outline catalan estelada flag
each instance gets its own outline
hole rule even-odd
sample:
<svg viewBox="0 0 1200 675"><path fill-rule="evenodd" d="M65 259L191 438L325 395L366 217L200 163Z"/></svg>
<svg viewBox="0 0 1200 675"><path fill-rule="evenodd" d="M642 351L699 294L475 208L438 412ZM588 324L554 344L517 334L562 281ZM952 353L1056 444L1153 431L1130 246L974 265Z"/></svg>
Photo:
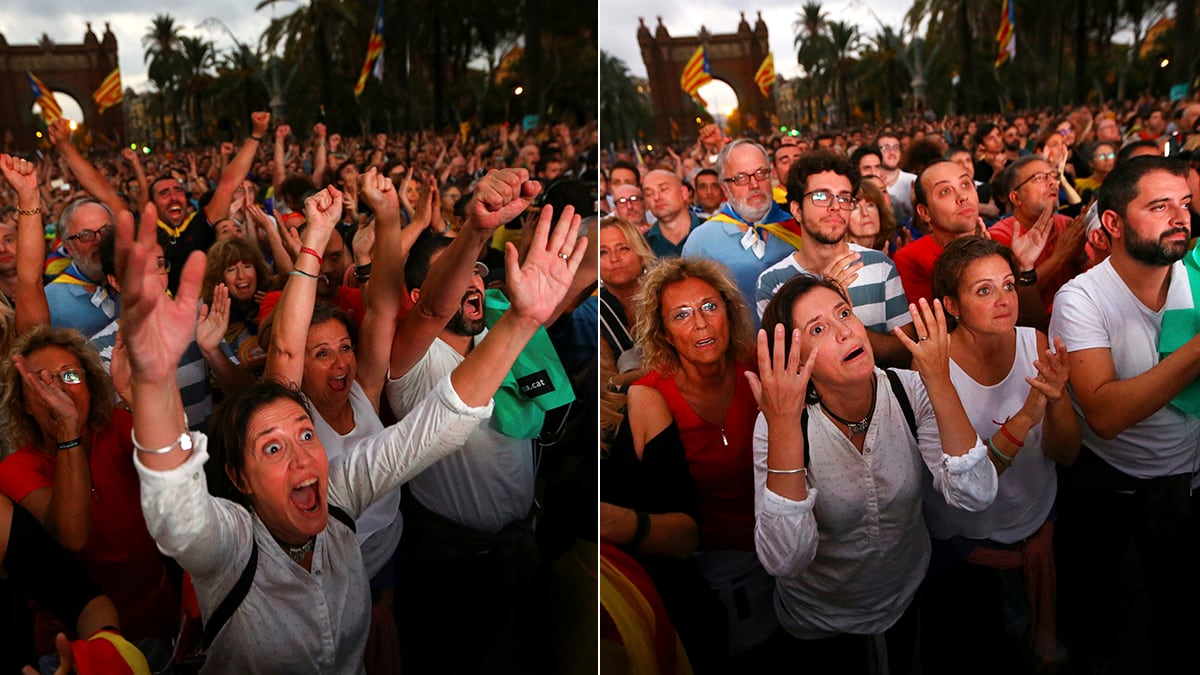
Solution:
<svg viewBox="0 0 1200 675"><path fill-rule="evenodd" d="M353 92L356 97L361 95L364 89L368 74L372 73L372 64L374 64L373 72L376 78L382 82L384 40L383 36L384 22L384 0L379 0L371 35L369 39L367 55L359 77Z"/></svg>
<svg viewBox="0 0 1200 675"><path fill-rule="evenodd" d="M27 71L27 75L35 97L35 102L40 106L41 110L42 116L47 125L51 124L62 116L62 110L60 106L57 102L52 91L38 78L31 72Z"/></svg>
<svg viewBox="0 0 1200 675"><path fill-rule="evenodd" d="M776 76L772 52L768 53L755 74L754 80L761 92L765 97L769 97L771 89L775 82Z"/></svg>
<svg viewBox="0 0 1200 675"><path fill-rule="evenodd" d="M999 50L994 66L998 68L1005 62L1015 58L1016 49L1015 42L1015 16L1014 7L1011 0L1003 0L1001 23L996 36Z"/></svg>
<svg viewBox="0 0 1200 675"><path fill-rule="evenodd" d="M121 103L123 100L123 93L119 68L115 68L103 81L98 89L93 93L92 97L97 106L100 113L102 114L109 108Z"/></svg>
<svg viewBox="0 0 1200 675"><path fill-rule="evenodd" d="M697 90L702 86L712 81L710 66L702 44L684 66L681 76L680 82L682 90L692 96L696 96Z"/></svg>

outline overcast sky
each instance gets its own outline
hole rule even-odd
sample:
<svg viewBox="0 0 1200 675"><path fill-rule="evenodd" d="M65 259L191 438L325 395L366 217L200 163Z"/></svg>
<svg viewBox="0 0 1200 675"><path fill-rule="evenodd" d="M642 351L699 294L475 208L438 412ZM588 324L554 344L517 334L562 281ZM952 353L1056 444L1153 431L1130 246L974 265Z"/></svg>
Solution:
<svg viewBox="0 0 1200 675"><path fill-rule="evenodd" d="M183 35L204 37L221 49L232 47L234 43L221 27L201 28L200 24L210 17L215 17L224 23L241 42L254 46L274 14L285 15L296 9L296 2L282 2L272 8L254 12L255 0L208 0L178 4L147 0L108 0L102 3L95 0L0 0L0 33L10 45L37 43L44 33L57 43L82 43L89 20L98 39L103 39L105 21L109 23L117 41L123 85L143 92L149 88L140 38L148 31L155 13L166 12L173 16ZM69 117L71 111L64 105Z"/></svg>

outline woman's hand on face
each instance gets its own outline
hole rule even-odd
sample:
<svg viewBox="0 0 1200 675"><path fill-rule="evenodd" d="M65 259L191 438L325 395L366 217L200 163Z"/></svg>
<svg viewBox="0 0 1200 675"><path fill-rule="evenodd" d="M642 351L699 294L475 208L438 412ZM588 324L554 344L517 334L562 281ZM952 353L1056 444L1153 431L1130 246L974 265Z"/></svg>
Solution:
<svg viewBox="0 0 1200 675"><path fill-rule="evenodd" d="M758 374L747 371L746 375L749 385L762 413L768 422L798 418L804 408L807 389L819 348L814 348L804 362L800 363L800 329L793 329L791 337L791 343L786 358L784 354L785 329L782 323L774 326L774 354L770 350L765 329L759 329L757 340Z"/></svg>
<svg viewBox="0 0 1200 675"><path fill-rule="evenodd" d="M199 318L196 330L196 343L202 353L213 353L218 349L228 328L231 304L231 300L227 286L222 283L214 287L211 305L201 305Z"/></svg>
<svg viewBox="0 0 1200 675"><path fill-rule="evenodd" d="M173 380L180 359L194 338L200 287L205 267L205 254L194 251L184 264L175 298L168 297L155 264L159 253L156 231L157 212L153 204L147 204L143 210L140 225L135 227L132 214L125 210L117 217L116 238L116 265L121 277L121 314L120 331L127 349L133 380L143 382Z"/></svg>
<svg viewBox="0 0 1200 675"><path fill-rule="evenodd" d="M74 401L55 380L58 376L46 371L36 372L30 371L24 356L13 355L13 362L21 378L28 397L41 405L30 406L30 410L44 435L49 436L58 442L65 442L78 437L80 416L86 415L86 411L79 411ZM85 384L73 386L87 386Z"/></svg>
<svg viewBox="0 0 1200 675"><path fill-rule="evenodd" d="M893 333L911 353L913 369L917 371L926 382L934 379L949 378L950 335L947 330L944 311L940 300L934 300L932 307L926 299L921 298L918 305L909 303L910 313L918 339L914 342L898 327L893 329Z"/></svg>

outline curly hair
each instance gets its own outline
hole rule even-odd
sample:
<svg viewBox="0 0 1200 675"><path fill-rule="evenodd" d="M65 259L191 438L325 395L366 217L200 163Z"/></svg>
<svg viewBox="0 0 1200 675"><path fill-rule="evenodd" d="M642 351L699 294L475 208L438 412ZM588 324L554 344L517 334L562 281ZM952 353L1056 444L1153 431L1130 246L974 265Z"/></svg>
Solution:
<svg viewBox="0 0 1200 675"><path fill-rule="evenodd" d="M725 266L711 259L667 257L652 268L643 278L637 302L639 320L635 327L635 340L643 351L643 364L649 369L669 374L681 366L678 353L668 340L662 314L662 295L669 285L694 277L713 287L722 298L729 323L730 343L728 356L739 362L752 357L755 346L753 325L745 299Z"/></svg>
<svg viewBox="0 0 1200 675"><path fill-rule="evenodd" d="M241 238L232 238L217 242L208 250L205 271L201 289L201 297L205 303L211 303L214 288L224 282L224 273L227 268L239 263L250 263L256 270L256 291L272 289L274 276L263 255L256 246Z"/></svg>
<svg viewBox="0 0 1200 675"><path fill-rule="evenodd" d="M102 429L110 423L115 400L115 391L96 351L82 334L73 329L54 328L42 324L17 338L3 361L2 380L6 386L0 405L4 417L3 430L13 448L42 441L42 432L35 419L26 411L23 380L11 358L16 355L28 356L47 347L58 346L72 353L79 361L84 371L84 378L90 393L91 402L87 417L87 427L92 433Z"/></svg>

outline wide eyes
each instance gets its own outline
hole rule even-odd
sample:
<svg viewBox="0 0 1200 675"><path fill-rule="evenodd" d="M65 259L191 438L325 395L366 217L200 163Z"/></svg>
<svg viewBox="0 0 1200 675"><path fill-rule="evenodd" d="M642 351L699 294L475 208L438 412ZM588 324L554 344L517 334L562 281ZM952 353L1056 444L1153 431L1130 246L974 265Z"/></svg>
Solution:
<svg viewBox="0 0 1200 675"><path fill-rule="evenodd" d="M282 450L282 445L279 443L270 443L263 447L264 454L268 455L272 455L276 454Z"/></svg>
<svg viewBox="0 0 1200 675"><path fill-rule="evenodd" d="M310 441L314 438L315 434L312 430L307 430L301 433L301 440L306 441Z"/></svg>

